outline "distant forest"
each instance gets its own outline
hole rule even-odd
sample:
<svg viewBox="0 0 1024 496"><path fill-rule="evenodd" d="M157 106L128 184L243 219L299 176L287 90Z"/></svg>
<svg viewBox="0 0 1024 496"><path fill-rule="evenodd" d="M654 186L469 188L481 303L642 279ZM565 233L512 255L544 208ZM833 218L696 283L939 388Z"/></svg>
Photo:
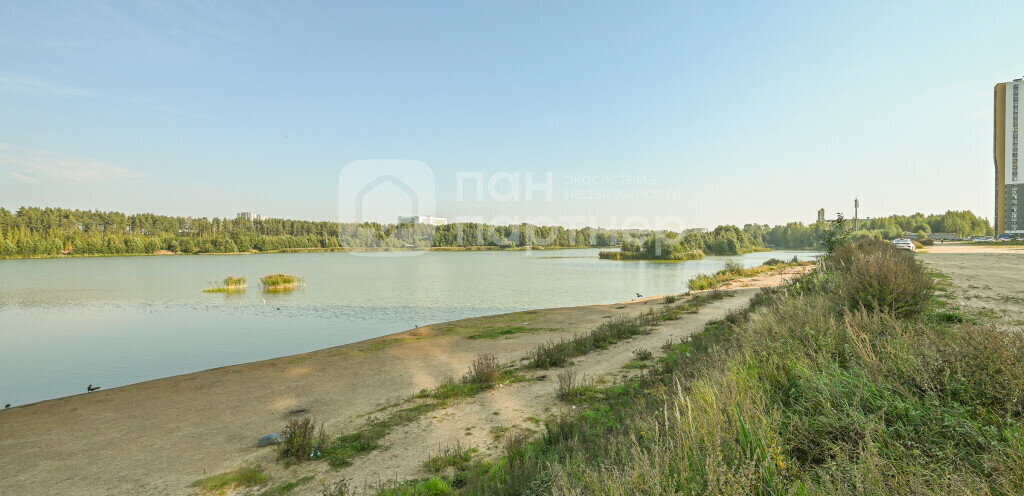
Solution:
<svg viewBox="0 0 1024 496"><path fill-rule="evenodd" d="M224 253L348 249L508 248L541 247L568 248L634 246L650 245L653 232L528 225L496 226L479 223L455 223L442 226L320 222L274 219L251 221L243 219L197 218L49 208L23 207L13 212L0 207L0 258L53 256L120 255L166 253ZM748 224L743 227L721 226L708 233L662 234L660 239L680 244L683 250L700 250L708 254L736 254L763 247L798 249L818 247L823 224L790 223L783 226ZM861 221L862 229L854 233L854 237L877 236L885 238L897 237L904 232L952 232L964 236L992 234L992 226L972 213L951 211L941 215L897 216Z"/></svg>

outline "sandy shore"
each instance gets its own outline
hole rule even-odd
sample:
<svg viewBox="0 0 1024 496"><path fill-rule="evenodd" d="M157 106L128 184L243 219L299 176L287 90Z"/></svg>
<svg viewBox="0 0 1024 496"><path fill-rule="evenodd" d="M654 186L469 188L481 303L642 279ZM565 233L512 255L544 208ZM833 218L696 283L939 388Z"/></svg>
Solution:
<svg viewBox="0 0 1024 496"><path fill-rule="evenodd" d="M0 412L0 478L3 494L34 495L73 494L193 494L192 481L252 462L264 463L276 478L295 476L274 463L272 449L256 447L257 437L281 429L292 410L305 409L323 423L332 435L350 431L365 423L365 415L386 404L408 398L421 389L435 387L448 376L461 377L476 354L492 353L502 360L517 360L536 344L590 330L611 316L638 313L662 302L659 297L625 303L529 311L431 325L364 342L287 357L210 370L12 408ZM372 454L339 475L355 479L414 473L429 452L453 436L465 436L461 422L456 421L446 429L433 425L413 425L388 444L405 447ZM545 413L554 404L551 381L534 388L519 388L508 397L491 397L489 393L450 412L438 412L424 423L461 417L467 422L479 422L474 408L483 406L490 421L519 423L528 416ZM666 338L699 331L705 321L743 305L752 290L740 290L745 296L716 302L698 314L685 316L673 327L646 337L648 341L627 342L583 360L585 373L596 376L616 373L639 345L657 348ZM473 334L496 327L519 327L530 331L494 339L469 339ZM742 282L745 287L779 284L787 276L773 275ZM323 464L304 464L305 470L323 470ZM294 494L315 493L312 485ZM491 435L484 433L477 441L486 442Z"/></svg>

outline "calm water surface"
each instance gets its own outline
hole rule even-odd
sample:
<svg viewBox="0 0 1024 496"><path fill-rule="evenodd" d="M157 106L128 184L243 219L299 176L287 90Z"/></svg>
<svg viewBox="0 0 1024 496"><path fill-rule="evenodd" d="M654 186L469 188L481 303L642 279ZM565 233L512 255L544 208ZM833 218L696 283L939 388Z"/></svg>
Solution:
<svg viewBox="0 0 1024 496"><path fill-rule="evenodd" d="M674 263L604 261L597 258L597 249L500 252L427 252L412 256L407 253L366 256L338 253L54 259L44 260L0 260L0 404L22 404L84 392L90 382L107 388L210 368L294 354L363 340L431 323L518 310L616 302L632 299L635 293L651 295L684 292L686 281L696 273L717 271L729 259L756 266L770 257L811 259L816 253L779 251ZM266 294L258 290L258 277L277 271L305 276L306 286L290 293ZM207 294L201 290L231 274L249 278L250 290L240 294Z"/></svg>

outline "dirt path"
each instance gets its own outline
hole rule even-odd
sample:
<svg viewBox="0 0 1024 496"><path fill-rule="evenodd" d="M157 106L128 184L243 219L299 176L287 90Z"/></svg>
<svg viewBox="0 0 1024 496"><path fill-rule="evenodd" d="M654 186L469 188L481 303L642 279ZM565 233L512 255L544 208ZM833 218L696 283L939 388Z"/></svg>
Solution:
<svg viewBox="0 0 1024 496"><path fill-rule="evenodd" d="M569 406L555 398L559 368L529 373L530 380L496 388L445 408L392 432L382 441L389 447L357 459L353 465L334 473L326 471L317 474L318 478L332 480L347 478L358 488L371 488L379 481L406 480L427 475L422 464L442 448L458 444L466 448L477 447L482 454L497 454L503 444L501 433L513 428L537 430L536 420ZM596 352L575 359L572 368L587 381L609 381L623 373L623 367L634 359L633 351L642 348L654 351L656 356L661 355L660 347L668 341L675 341L701 331L707 321L723 318L728 312L745 307L756 290L746 289L702 309L696 314L682 315L679 319L663 323L650 334L637 336ZM295 494L317 494L313 487ZM538 375L547 375L545 380L534 380Z"/></svg>

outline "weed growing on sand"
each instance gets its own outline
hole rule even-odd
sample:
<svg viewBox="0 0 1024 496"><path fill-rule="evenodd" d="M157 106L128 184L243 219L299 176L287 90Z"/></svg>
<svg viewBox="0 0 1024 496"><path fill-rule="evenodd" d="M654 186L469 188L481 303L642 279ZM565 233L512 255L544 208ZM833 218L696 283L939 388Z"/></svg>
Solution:
<svg viewBox="0 0 1024 496"><path fill-rule="evenodd" d="M497 382L502 368L497 359L493 354L483 354L478 356L471 364L467 378L468 381L476 384L492 386Z"/></svg>
<svg viewBox="0 0 1024 496"><path fill-rule="evenodd" d="M576 385L577 379L577 371L573 368L567 368L559 373L557 376L558 384L556 392L556 396L560 399L564 400Z"/></svg>
<svg viewBox="0 0 1024 496"><path fill-rule="evenodd" d="M232 487L251 487L258 486L267 482L269 478L263 471L262 466L256 465L249 467L243 467L233 471L204 478L193 482L190 486L198 488L205 492L209 493L222 491Z"/></svg>
<svg viewBox="0 0 1024 496"><path fill-rule="evenodd" d="M324 451L324 457L333 468L340 468L350 465L352 458L372 451L380 447L380 441L394 428L415 421L427 413L443 406L443 402L429 402L397 410L383 417L370 420L361 428L351 433L342 435L331 441Z"/></svg>
<svg viewBox="0 0 1024 496"><path fill-rule="evenodd" d="M472 396L492 388L499 383L512 383L526 380L513 369L505 367L499 363L496 357L491 354L478 355L472 363L468 372L459 380L449 377L443 380L439 386L431 390L423 389L415 396L419 398L431 398L439 400L447 400L456 398Z"/></svg>
<svg viewBox="0 0 1024 496"><path fill-rule="evenodd" d="M282 483L271 487L264 491L259 493L259 496L281 496L292 493L296 488L312 481L315 478L312 476L304 476L295 480Z"/></svg>
<svg viewBox="0 0 1024 496"><path fill-rule="evenodd" d="M466 470L473 459L473 455L477 450L463 447L461 444L456 443L441 450L438 454L431 457L426 461L424 465L427 470L432 473L438 473L450 468L457 470Z"/></svg>
<svg viewBox="0 0 1024 496"><path fill-rule="evenodd" d="M326 447L328 438L322 424L318 426L314 420L308 417L293 419L288 421L285 429L286 437L285 441L278 446L278 458L283 459L290 459L296 461L301 461L317 459L323 455L323 451Z"/></svg>
<svg viewBox="0 0 1024 496"><path fill-rule="evenodd" d="M650 360L653 356L653 351L646 349L636 349L633 353L636 360L643 361Z"/></svg>
<svg viewBox="0 0 1024 496"><path fill-rule="evenodd" d="M467 336L467 339L485 339L508 338L518 334L527 333L556 331L559 329L551 328L516 326L490 326L474 334Z"/></svg>
<svg viewBox="0 0 1024 496"><path fill-rule="evenodd" d="M705 304L724 298L727 293L715 291L704 294L696 295L677 305L653 308L637 316L621 316L610 319L588 333L571 338L542 344L531 351L527 358L527 366L533 368L547 368L564 366L573 357L584 355L598 349L604 349L625 339L638 335L649 334L654 326L664 321L676 319L680 313L695 313Z"/></svg>

